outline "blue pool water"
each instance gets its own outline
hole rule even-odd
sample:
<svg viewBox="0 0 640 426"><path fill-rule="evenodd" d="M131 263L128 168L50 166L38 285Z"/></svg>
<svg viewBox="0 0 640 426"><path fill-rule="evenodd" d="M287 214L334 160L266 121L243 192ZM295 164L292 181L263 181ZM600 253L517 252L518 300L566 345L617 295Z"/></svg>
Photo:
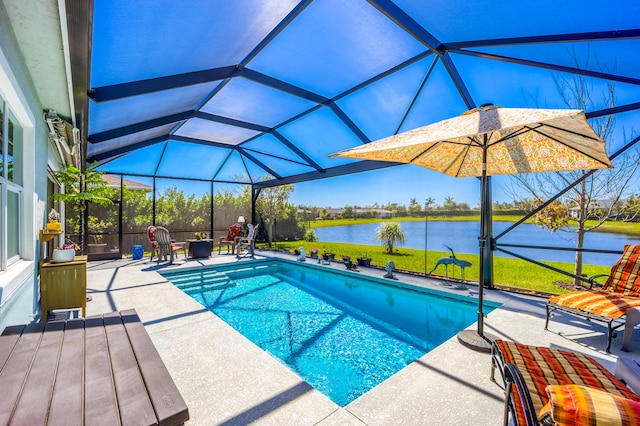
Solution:
<svg viewBox="0 0 640 426"><path fill-rule="evenodd" d="M161 274L257 345L283 362L306 381L339 405L344 406L473 323L477 317L477 300L439 292L428 291L367 277L351 272L331 270L314 265L302 265L289 261L268 259L224 265L193 268ZM490 312L497 305L485 304L485 313Z"/></svg>

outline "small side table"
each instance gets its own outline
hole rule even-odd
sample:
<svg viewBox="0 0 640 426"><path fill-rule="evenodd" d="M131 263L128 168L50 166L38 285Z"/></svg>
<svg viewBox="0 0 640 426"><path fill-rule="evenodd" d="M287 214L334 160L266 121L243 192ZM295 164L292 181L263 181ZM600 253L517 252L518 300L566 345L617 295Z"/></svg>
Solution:
<svg viewBox="0 0 640 426"><path fill-rule="evenodd" d="M199 239L201 240L193 239L188 239L188 256L191 258L206 258L211 256L212 246L212 239Z"/></svg>
<svg viewBox="0 0 640 426"><path fill-rule="evenodd" d="M635 393L640 394L640 366L636 360L625 358L619 357L617 360L615 370L615 376L625 383L628 387L632 389Z"/></svg>
<svg viewBox="0 0 640 426"><path fill-rule="evenodd" d="M86 317L86 274L87 256L76 256L74 261L62 263L45 263L41 265L40 274L41 307L42 315L42 321L47 322L48 314L51 310L60 309L82 308L82 317Z"/></svg>
<svg viewBox="0 0 640 426"><path fill-rule="evenodd" d="M143 259L144 249L143 245L133 245L132 248L132 259L135 260Z"/></svg>

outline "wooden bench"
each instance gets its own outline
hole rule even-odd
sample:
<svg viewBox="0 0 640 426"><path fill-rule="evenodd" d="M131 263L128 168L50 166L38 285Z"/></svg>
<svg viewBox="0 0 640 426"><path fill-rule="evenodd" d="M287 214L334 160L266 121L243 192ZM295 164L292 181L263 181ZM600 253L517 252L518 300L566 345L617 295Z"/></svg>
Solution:
<svg viewBox="0 0 640 426"><path fill-rule="evenodd" d="M189 419L188 408L134 309L92 317L8 327L0 337L0 387L2 394L0 401L0 424L36 424L173 425L182 424Z"/></svg>

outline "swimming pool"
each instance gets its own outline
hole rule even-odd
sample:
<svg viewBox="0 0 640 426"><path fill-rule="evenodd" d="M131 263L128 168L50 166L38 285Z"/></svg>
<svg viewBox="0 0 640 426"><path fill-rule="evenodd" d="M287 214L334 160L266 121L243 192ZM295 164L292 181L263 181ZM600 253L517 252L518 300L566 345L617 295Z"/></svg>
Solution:
<svg viewBox="0 0 640 426"><path fill-rule="evenodd" d="M184 269L160 274L260 347L281 361L306 381L343 407L477 320L477 299L434 291L423 290L394 281L372 278L361 274L277 259L259 259L245 262ZM485 303L485 313L489 312L499 305Z"/></svg>

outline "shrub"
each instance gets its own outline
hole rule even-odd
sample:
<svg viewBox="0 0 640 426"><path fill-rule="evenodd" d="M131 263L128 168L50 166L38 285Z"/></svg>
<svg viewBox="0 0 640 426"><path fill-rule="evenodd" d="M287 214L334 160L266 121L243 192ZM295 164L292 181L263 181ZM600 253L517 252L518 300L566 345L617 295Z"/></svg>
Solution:
<svg viewBox="0 0 640 426"><path fill-rule="evenodd" d="M394 245L400 245L404 243L405 239L405 235L404 231L401 226L397 223L383 223L376 229L376 239L382 242L382 244L386 249L388 254L393 254L394 250Z"/></svg>
<svg viewBox="0 0 640 426"><path fill-rule="evenodd" d="M317 235L316 235L315 231L311 230L307 230L304 235L303 239L308 242L314 242L318 241Z"/></svg>

